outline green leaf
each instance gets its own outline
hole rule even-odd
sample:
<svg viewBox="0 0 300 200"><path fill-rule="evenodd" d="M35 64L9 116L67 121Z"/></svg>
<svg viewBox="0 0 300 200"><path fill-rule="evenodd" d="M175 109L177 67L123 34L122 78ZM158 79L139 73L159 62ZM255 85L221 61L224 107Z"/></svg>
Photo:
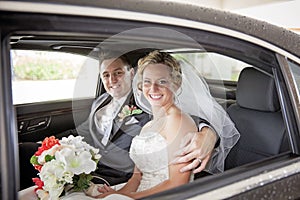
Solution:
<svg viewBox="0 0 300 200"><path fill-rule="evenodd" d="M47 155L45 157L45 161L48 162L56 158L54 157L56 156Z"/></svg>
<svg viewBox="0 0 300 200"><path fill-rule="evenodd" d="M74 189L76 191L82 191L89 188L92 178L93 178L92 175L83 173L79 175L73 177Z"/></svg>
<svg viewBox="0 0 300 200"><path fill-rule="evenodd" d="M30 158L30 163L34 165L39 165L38 161L38 157L34 155Z"/></svg>
<svg viewBox="0 0 300 200"><path fill-rule="evenodd" d="M129 110L125 110L124 113L126 116L130 115L131 113L131 111Z"/></svg>
<svg viewBox="0 0 300 200"><path fill-rule="evenodd" d="M140 109L136 109L132 111L132 114L141 114L142 112L142 110Z"/></svg>

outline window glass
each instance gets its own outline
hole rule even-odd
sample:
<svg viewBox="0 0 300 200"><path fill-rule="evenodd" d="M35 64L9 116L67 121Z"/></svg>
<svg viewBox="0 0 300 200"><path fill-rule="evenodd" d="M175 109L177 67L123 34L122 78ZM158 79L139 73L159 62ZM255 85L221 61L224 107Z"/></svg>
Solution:
<svg viewBox="0 0 300 200"><path fill-rule="evenodd" d="M297 64L293 62L290 62L289 60L289 65L291 70L294 82L298 90L298 96L299 98L300 90L300 66Z"/></svg>
<svg viewBox="0 0 300 200"><path fill-rule="evenodd" d="M98 61L84 56L67 53L44 51L22 50L11 50L12 75L13 79L12 85L13 93L13 104L19 104L30 103L66 99L79 98L94 97L96 91L98 72ZM84 83L84 85L78 83Z"/></svg>
<svg viewBox="0 0 300 200"><path fill-rule="evenodd" d="M208 79L223 80L230 81L237 81L241 70L246 67L249 67L249 64L243 62L226 56L215 53L205 52L199 52L197 53L177 53L173 55L177 58L182 58L186 60L196 67L204 78Z"/></svg>

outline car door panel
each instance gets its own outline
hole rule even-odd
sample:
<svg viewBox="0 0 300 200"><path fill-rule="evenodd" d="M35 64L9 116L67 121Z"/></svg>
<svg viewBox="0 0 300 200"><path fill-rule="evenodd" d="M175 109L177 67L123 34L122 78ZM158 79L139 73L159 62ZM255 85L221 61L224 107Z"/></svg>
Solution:
<svg viewBox="0 0 300 200"><path fill-rule="evenodd" d="M87 119L93 99L85 99L87 100L69 101L50 102L40 103L36 103L20 105L14 106L17 114L18 130L18 134L19 142L35 142L43 140L46 137L53 135L58 135L63 132L75 128L77 123L80 123ZM76 123L73 117L76 116ZM77 104L76 108L72 107Z"/></svg>

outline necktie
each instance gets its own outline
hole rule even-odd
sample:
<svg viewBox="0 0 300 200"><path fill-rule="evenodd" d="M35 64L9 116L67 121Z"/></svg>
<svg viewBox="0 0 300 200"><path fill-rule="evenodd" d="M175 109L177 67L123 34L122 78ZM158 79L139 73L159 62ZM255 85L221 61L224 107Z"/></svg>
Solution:
<svg viewBox="0 0 300 200"><path fill-rule="evenodd" d="M108 142L111 132L113 124L113 121L116 116L119 109L119 105L117 101L113 100L112 101L106 108L105 112L104 112L106 116L103 116L102 119L106 118L106 123L103 123L103 127L102 127L104 132L103 133L102 144L106 145Z"/></svg>

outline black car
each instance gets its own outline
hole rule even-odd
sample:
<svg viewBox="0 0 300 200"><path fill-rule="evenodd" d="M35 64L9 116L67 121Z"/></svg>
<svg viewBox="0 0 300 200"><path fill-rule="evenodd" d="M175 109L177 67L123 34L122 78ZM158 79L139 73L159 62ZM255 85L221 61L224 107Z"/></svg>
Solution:
<svg viewBox="0 0 300 200"><path fill-rule="evenodd" d="M154 49L168 52L177 58L186 60L197 68L208 84L211 94L227 112L235 124L241 135L239 140L227 156L224 173L198 178L186 185L151 196L144 199L296 199L300 197L300 129L300 36L287 30L270 24L227 12L171 1L123 0L83 1L73 0L39 1L0 1L1 69L0 87L1 179L1 199L18 199L18 191L32 185L31 179L34 169L29 162L32 150L25 149L23 144L36 143L51 135L58 137L66 136L87 118L93 100L104 92L98 73L98 52L111 49L126 53L133 63Z"/></svg>

